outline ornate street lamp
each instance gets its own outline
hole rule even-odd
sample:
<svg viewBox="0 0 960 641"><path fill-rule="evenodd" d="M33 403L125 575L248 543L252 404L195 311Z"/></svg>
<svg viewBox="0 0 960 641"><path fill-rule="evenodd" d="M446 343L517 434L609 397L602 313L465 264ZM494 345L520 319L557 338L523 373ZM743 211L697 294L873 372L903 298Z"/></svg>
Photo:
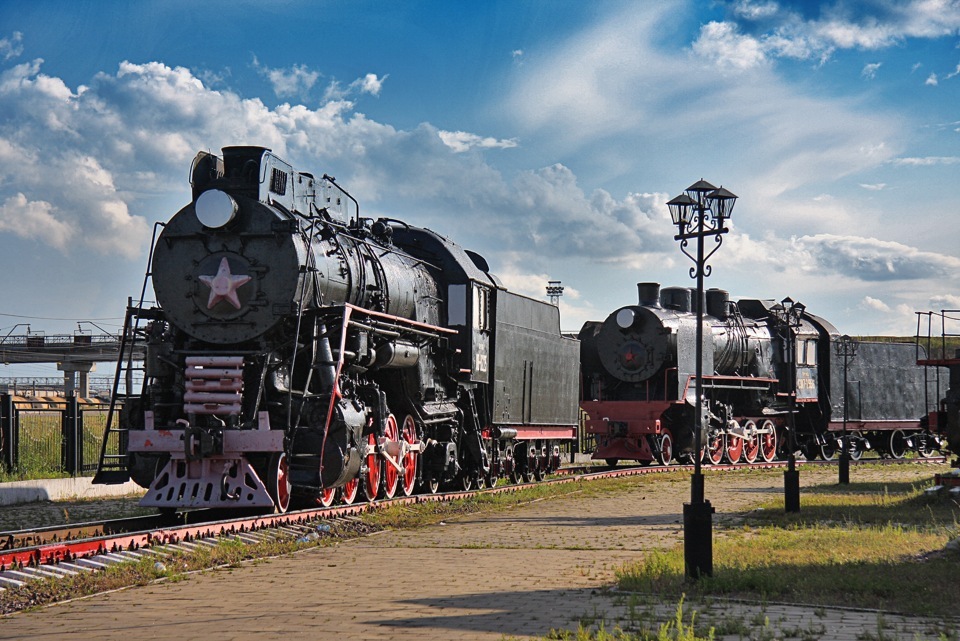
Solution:
<svg viewBox="0 0 960 641"><path fill-rule="evenodd" d="M796 468L796 415L797 360L796 347L797 335L805 309L804 305L787 297L778 304L773 306L770 311L777 320L784 347L784 363L788 376L788 468L784 473L785 512L800 512L799 472Z"/></svg>
<svg viewBox="0 0 960 641"><path fill-rule="evenodd" d="M839 476L838 483L843 484L849 484L850 480L849 473L849 462L850 464L847 426L848 418L848 369L849 363L856 355L858 343L848 335L843 335L835 344L836 354L843 359L843 383L844 387L843 396L843 423L841 447L839 462Z"/></svg>
<svg viewBox="0 0 960 641"><path fill-rule="evenodd" d="M722 245L722 235L729 231L725 225L732 212L737 196L722 187L718 188L701 179L678 196L667 203L678 232L675 236L683 253L694 262L689 275L697 281L696 367L695 378L696 407L692 429L694 433L694 472L691 483L691 501L684 504L684 552L686 577L696 579L702 576L712 576L712 516L714 509L704 496L704 479L701 468L705 424L703 402L703 308L704 290L703 279L713 271L706 262ZM705 256L704 239L713 237L715 245ZM696 255L687 250L691 240L696 240Z"/></svg>

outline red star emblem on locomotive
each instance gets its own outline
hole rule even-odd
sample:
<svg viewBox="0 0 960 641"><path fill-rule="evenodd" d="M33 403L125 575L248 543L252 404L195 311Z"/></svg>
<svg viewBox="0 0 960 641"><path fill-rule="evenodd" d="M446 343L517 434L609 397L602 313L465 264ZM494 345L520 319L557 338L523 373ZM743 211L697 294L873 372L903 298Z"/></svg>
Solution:
<svg viewBox="0 0 960 641"><path fill-rule="evenodd" d="M237 289L252 279L250 275L235 275L231 273L230 265L226 257L222 257L217 273L213 276L200 275L199 280L210 288L207 308L211 309L222 300L226 300L237 309L241 309L241 304L237 294Z"/></svg>

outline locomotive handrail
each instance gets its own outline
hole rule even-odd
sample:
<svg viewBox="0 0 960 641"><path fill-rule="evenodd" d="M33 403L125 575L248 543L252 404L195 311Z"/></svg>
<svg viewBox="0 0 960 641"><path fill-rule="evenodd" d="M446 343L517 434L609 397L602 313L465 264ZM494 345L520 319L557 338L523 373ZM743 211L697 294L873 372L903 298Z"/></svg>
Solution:
<svg viewBox="0 0 960 641"><path fill-rule="evenodd" d="M702 387L714 389L745 389L749 388L762 389L771 384L779 383L779 379L770 377L737 376L723 375L704 375L702 378ZM688 374L683 394L679 400L685 400L690 386L690 382L697 377L693 374ZM723 382L738 382L742 385L732 385L714 384L714 382L725 383ZM779 393L776 395L782 395L789 396L789 394L783 394Z"/></svg>
<svg viewBox="0 0 960 641"><path fill-rule="evenodd" d="M321 474L322 476L322 463L324 459L325 449L330 432L330 427L333 416L336 403L342 397L339 384L341 374L345 358L344 354L347 334L346 329L353 309L352 305L347 304L343 306L343 320L341 331L339 350L335 373L333 389L330 396L324 428L324 436L322 441L320 450Z"/></svg>
<svg viewBox="0 0 960 641"><path fill-rule="evenodd" d="M366 309L349 303L344 303L343 307L349 308L356 313L388 319L413 328L420 328L437 332L451 334L457 334L458 330L434 325L389 314ZM340 306L329 307L326 309L338 309Z"/></svg>
<svg viewBox="0 0 960 641"><path fill-rule="evenodd" d="M722 381L726 380L733 381L752 381L768 383L774 383L779 382L779 379L771 377L741 376L727 375L707 375L703 376L703 380L717 380Z"/></svg>
<svg viewBox="0 0 960 641"><path fill-rule="evenodd" d="M327 181L334 186L350 199L354 202L356 209L356 218L358 225L360 220L359 207L359 203L355 197L354 197L342 187L337 183L335 177L330 176L324 172L322 179Z"/></svg>

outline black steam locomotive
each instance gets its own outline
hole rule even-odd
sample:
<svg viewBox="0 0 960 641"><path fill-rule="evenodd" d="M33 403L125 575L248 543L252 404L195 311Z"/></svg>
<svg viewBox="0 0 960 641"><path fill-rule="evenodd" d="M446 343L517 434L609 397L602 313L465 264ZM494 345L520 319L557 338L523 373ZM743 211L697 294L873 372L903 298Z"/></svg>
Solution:
<svg viewBox="0 0 960 641"><path fill-rule="evenodd" d="M770 461L783 454L788 443L789 415L794 414L795 446L809 458L832 459L843 446L857 459L868 447L898 459L911 447L929 456L941 443L927 412L937 404L936 376L917 363L917 345L910 343L857 342L855 356L836 347L843 338L829 322L800 308L792 320L783 304L747 298L734 303L724 290L708 289L702 302L693 289L676 287L662 289L656 283L640 283L639 303L616 310L603 322L586 322L581 331L581 408L586 415L585 430L597 440L593 457L614 464L621 459L669 464L674 457L691 460L695 449L694 424L701 425L702 455L712 463ZM697 304L703 304L703 417L695 423L697 403L695 389Z"/></svg>
<svg viewBox="0 0 960 641"><path fill-rule="evenodd" d="M433 232L394 219L361 219L358 203L332 179L299 172L262 147L227 147L221 157L201 151L192 165L193 200L164 225L155 242L149 267L158 306L129 305L124 339L145 346L142 392L125 401L116 427L109 425L96 482L120 482L130 477L148 490L140 504L165 509L197 507L275 508L283 512L298 497L328 505L339 495L344 502L413 493L419 485L433 493L445 482L461 488L496 482L500 476L535 479L559 465L559 444L576 436L577 341L560 336L558 307L508 292L491 272L484 258ZM118 384L132 363L118 367Z"/></svg>

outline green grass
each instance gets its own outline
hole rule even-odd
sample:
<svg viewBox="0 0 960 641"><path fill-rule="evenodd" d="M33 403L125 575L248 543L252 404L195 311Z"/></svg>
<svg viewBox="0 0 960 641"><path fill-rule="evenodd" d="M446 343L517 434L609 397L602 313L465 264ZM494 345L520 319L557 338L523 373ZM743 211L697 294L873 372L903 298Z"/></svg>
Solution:
<svg viewBox="0 0 960 641"><path fill-rule="evenodd" d="M450 502L427 502L410 505L395 505L362 515L364 521L378 527L395 529L420 527L437 523L445 519L460 515L502 510L540 499L560 497L576 493L581 496L589 497L618 492L625 492L636 488L638 484L688 483L689 473L678 471L652 475L595 480L585 483L572 480L567 483L552 485L533 485L498 494L485 494Z"/></svg>
<svg viewBox="0 0 960 641"><path fill-rule="evenodd" d="M9 471L0 466L0 482L4 482L71 477L64 469L63 459L64 436L62 422L63 412L57 408L45 410L22 410L18 412L19 428L18 463L16 469ZM94 410L82 409L83 428L81 438L82 463L92 467L99 459L102 439L106 424L107 410Z"/></svg>
<svg viewBox="0 0 960 641"><path fill-rule="evenodd" d="M845 487L832 485L804 490L801 513L785 516L782 502L772 502L748 514L741 526L731 529L715 529L713 544L713 575L691 585L685 578L682 543L664 552L652 552L643 559L618 571L619 588L677 596L685 592L787 602L880 609L891 612L938 616L956 616L956 595L960 593L960 554L943 551L946 543L960 534L957 520L960 510L956 500L946 495L927 496L919 486L904 484L852 484Z"/></svg>
<svg viewBox="0 0 960 641"><path fill-rule="evenodd" d="M697 614L694 610L689 616L689 623L685 622L683 603L683 597L681 597L675 612L674 617L662 623L644 621L638 625L636 630L625 630L617 625L607 632L603 622L589 621L580 624L577 630L553 629L544 638L551 641L712 641L715 637L716 630L708 625L705 633L697 634ZM630 622L637 622L638 618L632 618ZM596 627L591 626L596 622Z"/></svg>

